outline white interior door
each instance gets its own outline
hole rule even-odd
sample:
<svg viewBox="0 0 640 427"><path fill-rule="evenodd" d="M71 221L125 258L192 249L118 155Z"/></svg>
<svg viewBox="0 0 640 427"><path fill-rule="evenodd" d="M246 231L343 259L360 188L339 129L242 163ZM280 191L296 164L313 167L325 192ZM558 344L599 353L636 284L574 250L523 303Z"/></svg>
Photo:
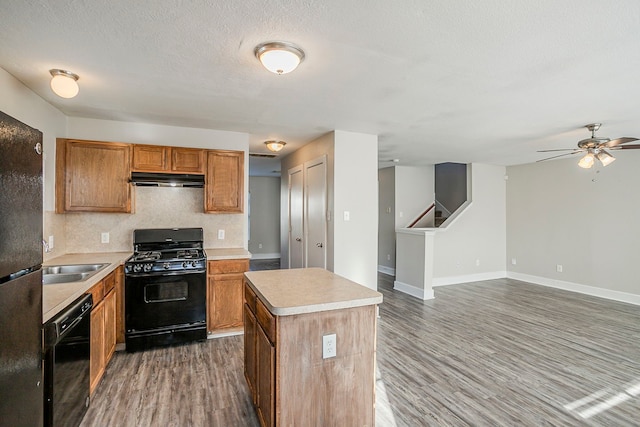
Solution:
<svg viewBox="0 0 640 427"><path fill-rule="evenodd" d="M303 170L302 165L288 170L288 195L289 217L289 268L304 268L304 209L303 186Z"/></svg>
<svg viewBox="0 0 640 427"><path fill-rule="evenodd" d="M305 170L305 227L306 237L305 241L306 255L306 267L315 267L326 268L327 221L326 215L327 207L326 161L324 156L313 161L305 162L304 166Z"/></svg>

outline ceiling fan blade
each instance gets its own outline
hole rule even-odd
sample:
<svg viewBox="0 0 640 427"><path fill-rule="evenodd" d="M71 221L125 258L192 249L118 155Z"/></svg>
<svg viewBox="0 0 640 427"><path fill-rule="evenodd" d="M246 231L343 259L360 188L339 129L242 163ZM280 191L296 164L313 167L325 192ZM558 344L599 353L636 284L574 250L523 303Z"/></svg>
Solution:
<svg viewBox="0 0 640 427"><path fill-rule="evenodd" d="M574 150L573 152L569 153L562 154L555 156L539 160L535 161L537 162L540 162L553 159L556 158L571 155L576 154L581 152L584 150Z"/></svg>
<svg viewBox="0 0 640 427"><path fill-rule="evenodd" d="M640 149L640 144L633 144L635 145L631 145L619 146L615 147L615 149Z"/></svg>
<svg viewBox="0 0 640 427"><path fill-rule="evenodd" d="M638 139L639 138L625 137L621 137L623 138L619 138L611 140L604 144L604 146L610 148L615 147L619 145L628 143L629 142L637 141Z"/></svg>
<svg viewBox="0 0 640 427"><path fill-rule="evenodd" d="M577 150L574 148L570 148L572 149L559 149L541 150L536 151L538 152L549 152L566 151L573 151Z"/></svg>

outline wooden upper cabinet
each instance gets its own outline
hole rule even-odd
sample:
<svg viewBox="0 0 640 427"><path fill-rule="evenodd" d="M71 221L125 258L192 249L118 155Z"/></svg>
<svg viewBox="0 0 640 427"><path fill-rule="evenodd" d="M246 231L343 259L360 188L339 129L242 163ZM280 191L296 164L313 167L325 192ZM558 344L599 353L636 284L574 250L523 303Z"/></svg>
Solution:
<svg viewBox="0 0 640 427"><path fill-rule="evenodd" d="M205 169L204 164L205 159L204 150L200 149L164 146L142 145L135 144L133 147L132 171L143 172L178 173L203 174Z"/></svg>
<svg viewBox="0 0 640 427"><path fill-rule="evenodd" d="M205 151L201 149L175 147L171 147L171 171L178 173L203 174L205 173Z"/></svg>
<svg viewBox="0 0 640 427"><path fill-rule="evenodd" d="M131 212L131 186L129 182L130 170L130 145L121 143L58 139L56 147L56 213L75 212Z"/></svg>
<svg viewBox="0 0 640 427"><path fill-rule="evenodd" d="M170 156L169 158L170 147L163 146L141 145L133 145L132 171L151 172L165 172L169 170Z"/></svg>
<svg viewBox="0 0 640 427"><path fill-rule="evenodd" d="M244 152L240 151L211 150L207 152L207 170L205 180L205 212L212 213L243 213L244 189Z"/></svg>

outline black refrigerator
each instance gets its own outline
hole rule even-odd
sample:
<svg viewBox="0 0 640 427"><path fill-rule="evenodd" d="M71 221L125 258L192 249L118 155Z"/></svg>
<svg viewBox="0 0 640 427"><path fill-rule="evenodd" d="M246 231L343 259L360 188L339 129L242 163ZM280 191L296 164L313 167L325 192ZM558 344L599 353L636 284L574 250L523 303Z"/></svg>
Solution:
<svg viewBox="0 0 640 427"><path fill-rule="evenodd" d="M43 426L42 346L42 197L43 180L42 173L42 133L0 111L0 426Z"/></svg>

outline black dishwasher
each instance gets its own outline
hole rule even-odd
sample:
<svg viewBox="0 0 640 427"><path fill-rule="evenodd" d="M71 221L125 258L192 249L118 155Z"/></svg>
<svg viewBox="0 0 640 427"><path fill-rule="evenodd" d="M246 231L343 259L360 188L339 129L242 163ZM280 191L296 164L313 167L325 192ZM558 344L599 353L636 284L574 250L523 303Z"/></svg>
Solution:
<svg viewBox="0 0 640 427"><path fill-rule="evenodd" d="M73 427L79 425L89 405L90 369L90 314L92 305L92 295L82 295L59 314L44 325L44 426L56 426Z"/></svg>

